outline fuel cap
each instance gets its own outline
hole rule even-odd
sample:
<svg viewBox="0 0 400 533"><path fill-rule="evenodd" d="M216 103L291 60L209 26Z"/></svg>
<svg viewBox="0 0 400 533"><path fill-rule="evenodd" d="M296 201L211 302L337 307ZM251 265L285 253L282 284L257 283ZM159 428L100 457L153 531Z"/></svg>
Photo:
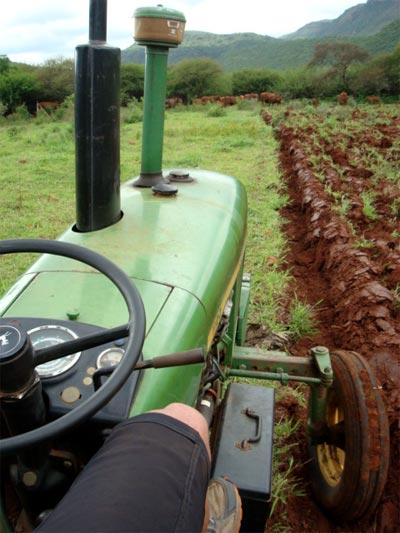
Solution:
<svg viewBox="0 0 400 533"><path fill-rule="evenodd" d="M182 170L172 170L167 177L167 179L171 182L175 182L186 183L193 182L193 178L190 176L189 172Z"/></svg>
<svg viewBox="0 0 400 533"><path fill-rule="evenodd" d="M173 186L163 183L158 183L152 187L153 192L157 195L168 196L173 196L177 194L178 190L175 186Z"/></svg>

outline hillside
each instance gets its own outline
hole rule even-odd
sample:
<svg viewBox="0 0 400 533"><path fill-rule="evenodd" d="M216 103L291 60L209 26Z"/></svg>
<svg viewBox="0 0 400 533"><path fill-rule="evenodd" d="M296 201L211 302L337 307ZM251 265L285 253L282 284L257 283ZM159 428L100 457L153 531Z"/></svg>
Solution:
<svg viewBox="0 0 400 533"><path fill-rule="evenodd" d="M312 57L315 44L322 40L332 40L332 36L324 39L309 38L293 39L274 38L251 33L241 33L222 35L205 32L198 32L188 31L181 46L169 51L169 64L174 64L184 59L207 57L218 61L227 72L248 68L269 68L279 70L299 67L305 65ZM364 48L372 54L392 52L400 40L400 18L398 18L373 35L354 35L350 37L341 35L339 37L341 41L346 40ZM122 62L144 64L145 58L144 47L135 44L122 52ZM382 4L392 0L381 0ZM368 0L376 3L380 0Z"/></svg>
<svg viewBox="0 0 400 533"><path fill-rule="evenodd" d="M325 20L312 22L304 26L295 32L291 34L284 36L285 39L317 38L318 39L333 36L350 36L371 35L383 30L390 23L395 20L400 18L400 4L399 0L368 0L366 3L357 5L350 8L337 18L333 20Z"/></svg>

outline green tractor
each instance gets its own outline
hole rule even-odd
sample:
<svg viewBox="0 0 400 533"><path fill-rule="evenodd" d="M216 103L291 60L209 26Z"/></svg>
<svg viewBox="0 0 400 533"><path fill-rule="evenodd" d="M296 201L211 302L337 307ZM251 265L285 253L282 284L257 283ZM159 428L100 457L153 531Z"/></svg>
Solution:
<svg viewBox="0 0 400 533"><path fill-rule="evenodd" d="M35 252L43 254L0 300L1 532L34 529L44 512L53 509L85 464L104 441L113 426L128 417L178 401L198 408L209 421L213 456L213 475L226 475L238 486L243 503L242 531L264 531L270 510L274 421L274 388L228 378L251 378L309 384L310 390L307 430L311 483L317 502L329 515L341 521L355 521L373 511L381 497L388 469L388 426L384 407L373 374L361 356L353 352L332 352L319 345L302 357L245 346L251 276L242 272L246 245L247 209L246 191L239 181L227 175L195 169L162 169L162 151L168 51L182 42L185 19L182 13L161 6L138 9L135 14L135 41L147 47L141 175L120 186L119 149L119 82L120 50L106 45L106 1L92 0L90 4L89 44L77 47L75 102L76 168L76 222L56 241L36 239L0 241L0 254Z"/></svg>

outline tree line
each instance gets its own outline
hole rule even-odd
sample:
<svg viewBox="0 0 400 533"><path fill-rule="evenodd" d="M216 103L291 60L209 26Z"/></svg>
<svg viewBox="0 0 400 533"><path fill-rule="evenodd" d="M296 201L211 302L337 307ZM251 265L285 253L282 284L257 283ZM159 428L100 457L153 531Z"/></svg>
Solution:
<svg viewBox="0 0 400 533"><path fill-rule="evenodd" d="M243 69L227 74L218 62L208 58L186 59L168 68L167 97L179 97L186 103L191 103L194 98L209 95L237 95L267 91L279 92L285 99L306 98L327 98L332 97L343 91L356 97L375 95L383 97L398 97L400 93L400 43L392 53L370 57L366 51L354 44L337 42L333 43L320 43L315 46L313 56L309 64L296 70L278 71L267 69ZM37 102L45 101L61 103L74 92L74 61L67 59L52 59L39 66L11 62L7 56L0 56L0 112L5 115L15 112L18 107L25 105L32 114L36 111ZM143 97L144 81L144 66L137 64L121 64L121 105L125 106L133 99L139 100Z"/></svg>

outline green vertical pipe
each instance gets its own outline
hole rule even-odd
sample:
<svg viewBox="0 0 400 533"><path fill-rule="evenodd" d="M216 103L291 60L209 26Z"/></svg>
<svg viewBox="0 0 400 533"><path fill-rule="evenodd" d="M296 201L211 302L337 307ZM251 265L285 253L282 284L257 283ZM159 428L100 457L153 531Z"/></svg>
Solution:
<svg viewBox="0 0 400 533"><path fill-rule="evenodd" d="M164 126L165 105L167 78L167 65L169 48L162 46L146 46L146 54L144 98L144 108L141 170L139 178L135 181L135 185L141 187L150 187L162 181L162 158Z"/></svg>

